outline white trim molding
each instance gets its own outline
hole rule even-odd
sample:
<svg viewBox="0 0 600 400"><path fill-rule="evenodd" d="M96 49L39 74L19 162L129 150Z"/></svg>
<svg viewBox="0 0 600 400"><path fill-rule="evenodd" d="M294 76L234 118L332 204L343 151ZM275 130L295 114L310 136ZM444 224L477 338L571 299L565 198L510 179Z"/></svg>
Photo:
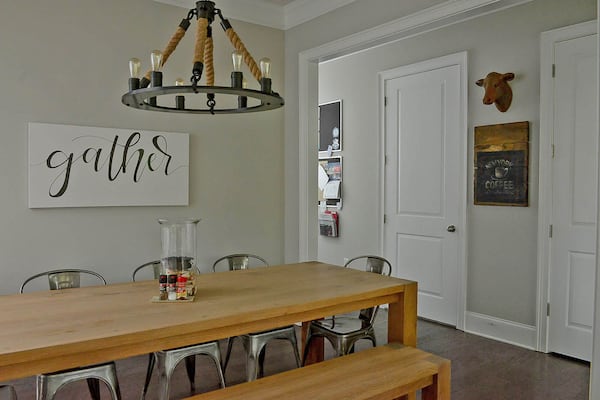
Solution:
<svg viewBox="0 0 600 400"><path fill-rule="evenodd" d="M318 106L318 84L312 80L318 80L318 63L347 55L391 42L404 39L480 16L532 1L533 0L450 0L438 5L399 19L299 53L299 88L298 92L299 100L299 195L299 260L312 260L318 253L316 235L310 234L313 230L317 232L316 210L313 193L310 187L317 187L316 180L317 175L311 167L317 164L317 154L310 138L316 131L316 110ZM377 199L379 204L383 200Z"/></svg>
<svg viewBox="0 0 600 400"><path fill-rule="evenodd" d="M535 350L536 346L536 327L502 319L493 317L486 315L473 312L466 312L466 321L465 332L470 333L525 348Z"/></svg>
<svg viewBox="0 0 600 400"><path fill-rule="evenodd" d="M296 26L348 4L352 3L357 0L329 0L325 1L319 0L295 0L284 6L284 23L283 25L286 30Z"/></svg>
<svg viewBox="0 0 600 400"><path fill-rule="evenodd" d="M318 17L331 11L356 1L357 0L295 0L285 5L281 5L267 0L216 0L216 6L222 10L224 15L228 18L270 27L282 30L286 30ZM195 7L196 0L155 0L153 1L190 9Z"/></svg>

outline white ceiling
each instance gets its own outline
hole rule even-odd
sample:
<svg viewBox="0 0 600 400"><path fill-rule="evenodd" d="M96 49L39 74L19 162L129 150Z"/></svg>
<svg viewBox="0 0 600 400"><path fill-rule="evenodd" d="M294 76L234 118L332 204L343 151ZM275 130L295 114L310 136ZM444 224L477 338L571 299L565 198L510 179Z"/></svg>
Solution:
<svg viewBox="0 0 600 400"><path fill-rule="evenodd" d="M285 30L317 17L321 15L357 0L211 0L216 3L216 7L223 11L223 15L227 18L235 19ZM190 9L195 7L195 0L153 0L159 2L174 5Z"/></svg>

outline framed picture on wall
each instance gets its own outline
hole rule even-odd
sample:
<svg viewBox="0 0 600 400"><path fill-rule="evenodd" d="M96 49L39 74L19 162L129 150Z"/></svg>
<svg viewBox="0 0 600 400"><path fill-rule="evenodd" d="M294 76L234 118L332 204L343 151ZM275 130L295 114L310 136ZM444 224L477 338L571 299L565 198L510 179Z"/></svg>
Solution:
<svg viewBox="0 0 600 400"><path fill-rule="evenodd" d="M529 125L528 121L518 122L474 127L474 150L475 175L474 184L474 205L511 206L528 207L528 171Z"/></svg>
<svg viewBox="0 0 600 400"><path fill-rule="evenodd" d="M319 105L319 147L318 149L320 153L329 155L332 152L342 151L342 100L336 100L328 103L323 103Z"/></svg>

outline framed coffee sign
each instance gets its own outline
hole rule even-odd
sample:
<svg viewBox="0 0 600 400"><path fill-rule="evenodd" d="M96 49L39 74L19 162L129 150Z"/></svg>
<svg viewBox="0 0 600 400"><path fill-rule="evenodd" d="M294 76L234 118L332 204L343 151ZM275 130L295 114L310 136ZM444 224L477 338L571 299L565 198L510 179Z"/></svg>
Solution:
<svg viewBox="0 0 600 400"><path fill-rule="evenodd" d="M474 182L474 205L528 206L528 165L529 123L526 121L510 123L475 127L474 148L475 177Z"/></svg>

